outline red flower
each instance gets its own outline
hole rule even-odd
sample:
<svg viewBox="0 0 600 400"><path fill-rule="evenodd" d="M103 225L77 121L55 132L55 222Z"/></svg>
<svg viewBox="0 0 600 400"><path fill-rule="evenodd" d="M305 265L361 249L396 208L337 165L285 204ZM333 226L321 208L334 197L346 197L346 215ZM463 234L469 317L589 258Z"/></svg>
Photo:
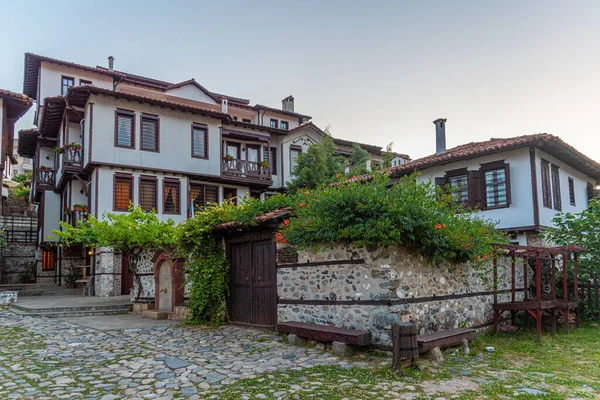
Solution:
<svg viewBox="0 0 600 400"><path fill-rule="evenodd" d="M436 229L441 229L442 227L442 225L441 224L437 224L436 227Z"/></svg>
<svg viewBox="0 0 600 400"><path fill-rule="evenodd" d="M288 225L289 223L289 219L288 221L287 219L283 221L284 225Z"/></svg>
<svg viewBox="0 0 600 400"><path fill-rule="evenodd" d="M301 204L298 206L303 207L306 205L304 203L299 203Z"/></svg>

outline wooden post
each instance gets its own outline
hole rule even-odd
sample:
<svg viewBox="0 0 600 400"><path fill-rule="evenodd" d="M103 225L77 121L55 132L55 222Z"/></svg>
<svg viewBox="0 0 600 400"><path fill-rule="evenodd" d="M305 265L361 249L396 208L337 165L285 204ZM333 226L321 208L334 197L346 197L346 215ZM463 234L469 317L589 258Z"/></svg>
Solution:
<svg viewBox="0 0 600 400"><path fill-rule="evenodd" d="M515 294L516 279L515 274L515 254L514 250L512 251L511 252L511 301L514 302L516 301Z"/></svg>
<svg viewBox="0 0 600 400"><path fill-rule="evenodd" d="M556 262L555 255L551 253L551 298L556 301L556 275L555 271L556 267Z"/></svg>
<svg viewBox="0 0 600 400"><path fill-rule="evenodd" d="M562 266L563 286L563 299L568 302L568 292L567 271L567 254L563 253L562 254Z"/></svg>
<svg viewBox="0 0 600 400"><path fill-rule="evenodd" d="M528 298L528 262L526 257L524 255L523 259L524 285L524 300L527 300Z"/></svg>
<svg viewBox="0 0 600 400"><path fill-rule="evenodd" d="M404 359L409 359L413 360L418 358L417 331L416 326L411 323L402 323L398 324L393 324L392 327L393 355L393 366L395 370L404 375L399 362Z"/></svg>
<svg viewBox="0 0 600 400"><path fill-rule="evenodd" d="M574 253L574 269L573 273L574 281L574 291L575 301L579 302L578 301L578 264L577 253Z"/></svg>
<svg viewBox="0 0 600 400"><path fill-rule="evenodd" d="M494 304L497 304L497 300L498 278L498 261L497 256L495 256L493 262L493 294Z"/></svg>
<svg viewBox="0 0 600 400"><path fill-rule="evenodd" d="M538 255L536 251L536 301L541 303L542 297L541 298L542 293L542 289L541 268L541 262L539 254Z"/></svg>
<svg viewBox="0 0 600 400"><path fill-rule="evenodd" d="M593 310L592 288L591 280L588 280L587 285L587 294L586 292L587 300L587 306L589 311Z"/></svg>

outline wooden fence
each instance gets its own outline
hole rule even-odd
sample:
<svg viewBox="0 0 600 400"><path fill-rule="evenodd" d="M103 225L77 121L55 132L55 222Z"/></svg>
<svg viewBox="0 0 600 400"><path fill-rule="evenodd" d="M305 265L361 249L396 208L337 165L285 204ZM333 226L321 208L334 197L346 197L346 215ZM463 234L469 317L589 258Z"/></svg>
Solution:
<svg viewBox="0 0 600 400"><path fill-rule="evenodd" d="M599 298L600 286L600 282L596 277L585 282L579 282L579 303L581 308L581 312L590 315L595 315L600 314L600 305Z"/></svg>

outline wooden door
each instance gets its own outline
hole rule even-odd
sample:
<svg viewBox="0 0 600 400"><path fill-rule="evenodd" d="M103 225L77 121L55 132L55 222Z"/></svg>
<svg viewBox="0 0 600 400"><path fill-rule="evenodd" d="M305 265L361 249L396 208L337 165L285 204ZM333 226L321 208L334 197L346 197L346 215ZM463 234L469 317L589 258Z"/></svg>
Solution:
<svg viewBox="0 0 600 400"><path fill-rule="evenodd" d="M253 241L242 243L230 244L231 282L231 292L229 302L230 321L245 324L269 327L276 326L276 280L275 243L270 240Z"/></svg>
<svg viewBox="0 0 600 400"><path fill-rule="evenodd" d="M130 295L130 289L133 289L134 285L133 276L129 268L129 260L127 255L123 254L122 256L121 275L121 295Z"/></svg>

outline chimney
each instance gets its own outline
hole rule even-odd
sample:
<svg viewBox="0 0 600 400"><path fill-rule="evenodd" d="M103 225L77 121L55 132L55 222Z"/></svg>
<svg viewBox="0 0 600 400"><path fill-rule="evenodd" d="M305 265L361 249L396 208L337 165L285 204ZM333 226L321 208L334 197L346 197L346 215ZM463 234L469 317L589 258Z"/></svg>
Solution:
<svg viewBox="0 0 600 400"><path fill-rule="evenodd" d="M108 59L108 69L112 71L114 68L114 58L113 56L109 56Z"/></svg>
<svg viewBox="0 0 600 400"><path fill-rule="evenodd" d="M442 154L446 152L446 138L445 127L447 119L440 118L433 121L436 127L436 155Z"/></svg>
<svg viewBox="0 0 600 400"><path fill-rule="evenodd" d="M292 95L289 96L282 100L282 110L290 112L294 112L294 99Z"/></svg>
<svg viewBox="0 0 600 400"><path fill-rule="evenodd" d="M223 98L222 101L222 113L228 114L228 100L225 98Z"/></svg>

